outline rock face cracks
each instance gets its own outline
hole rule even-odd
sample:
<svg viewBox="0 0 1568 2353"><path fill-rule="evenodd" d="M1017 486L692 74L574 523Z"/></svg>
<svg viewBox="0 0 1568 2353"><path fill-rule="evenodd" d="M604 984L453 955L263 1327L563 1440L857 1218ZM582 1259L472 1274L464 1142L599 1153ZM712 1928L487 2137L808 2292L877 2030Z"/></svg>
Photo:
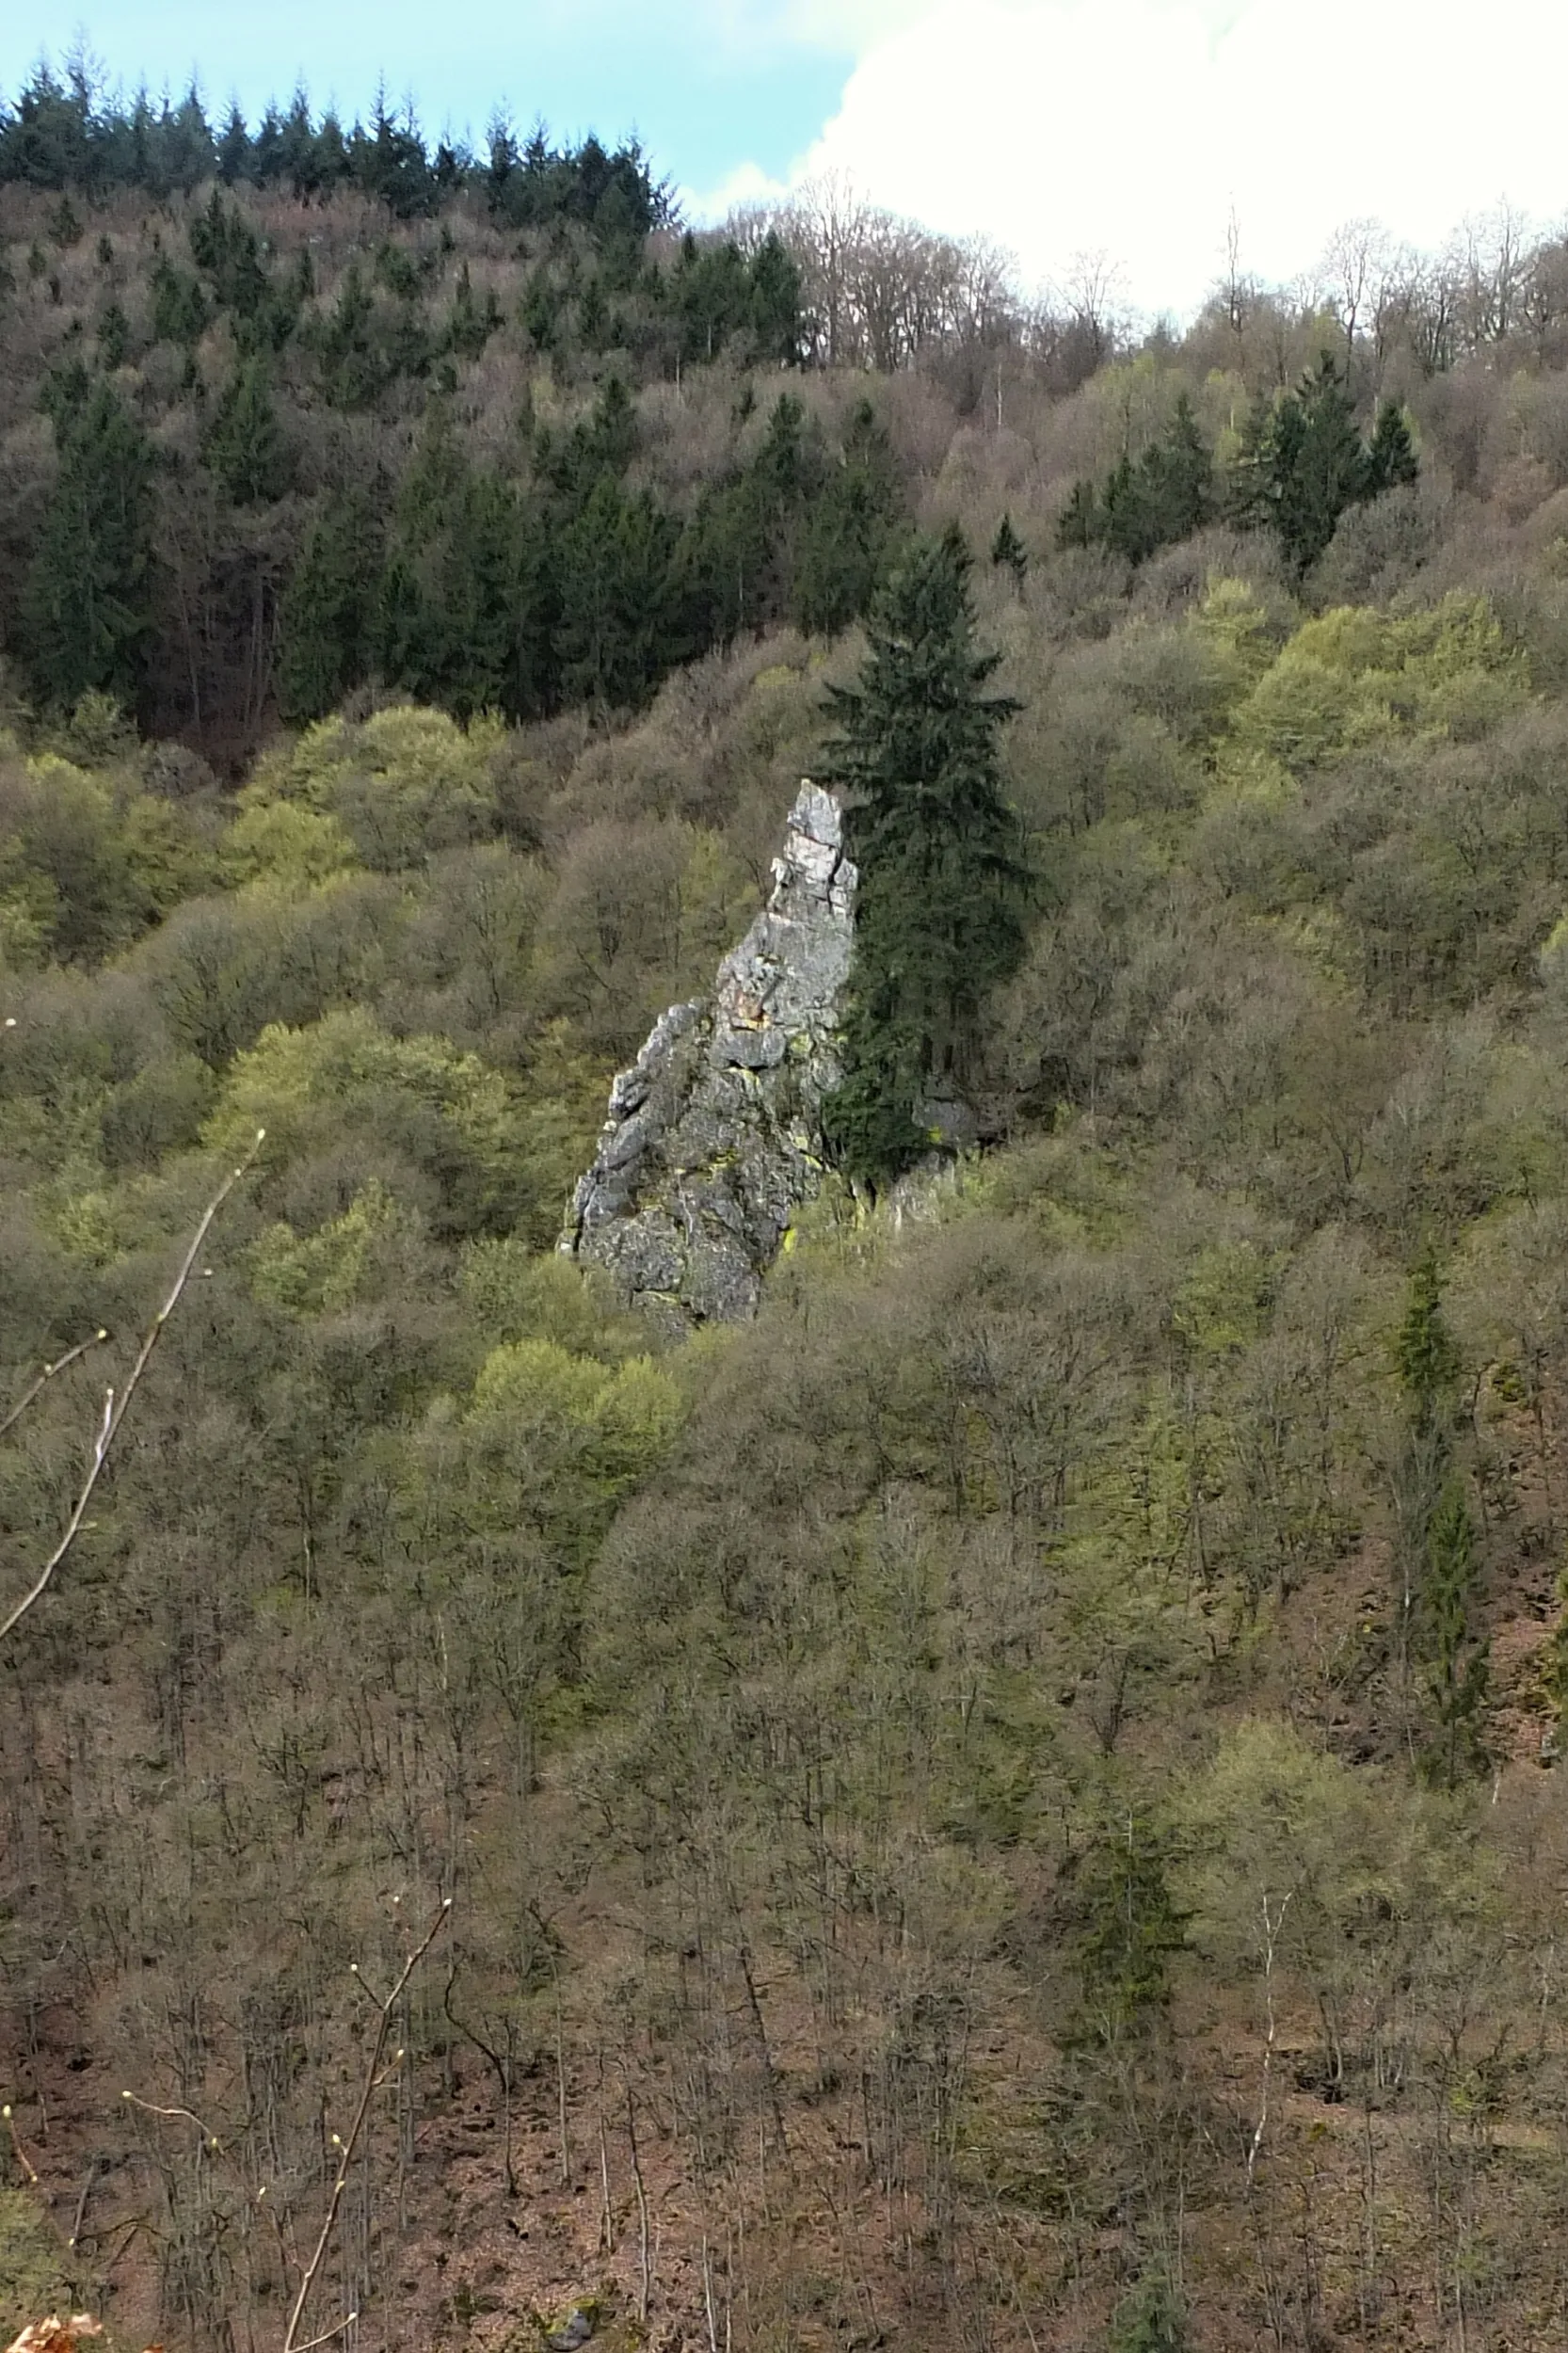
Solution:
<svg viewBox="0 0 1568 2353"><path fill-rule="evenodd" d="M624 1303L650 1307L678 1331L709 1321L740 1321L755 1312L763 1273L776 1254L795 1208L817 1192L822 1174L820 1104L840 1073L835 1050L840 1003L852 952L856 869L843 854L840 806L830 793L805 781L792 807L766 907L722 963L711 996L674 1006L660 1018L631 1068L616 1076L596 1159L577 1187L560 1249L604 1269Z"/></svg>

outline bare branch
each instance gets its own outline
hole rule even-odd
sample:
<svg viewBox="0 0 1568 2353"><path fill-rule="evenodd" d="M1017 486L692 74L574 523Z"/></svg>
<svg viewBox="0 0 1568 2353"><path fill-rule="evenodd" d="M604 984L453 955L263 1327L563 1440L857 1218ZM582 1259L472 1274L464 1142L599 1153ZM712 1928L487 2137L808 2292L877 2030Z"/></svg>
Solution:
<svg viewBox="0 0 1568 2353"><path fill-rule="evenodd" d="M106 1329L100 1330L75 1345L58 1359L46 1365L17 1403L0 1421L1 1439L24 1415L47 1385L79 1360L93 1347L106 1342L110 1337Z"/></svg>
<svg viewBox="0 0 1568 2353"><path fill-rule="evenodd" d="M296 2353L315 2353L315 2349L331 2342L354 2325L360 2316L356 2310L348 2313L330 2329L306 2341L296 2349Z"/></svg>
<svg viewBox="0 0 1568 2353"><path fill-rule="evenodd" d="M195 2112L184 2106L162 2106L143 2100L125 2089L120 2095L123 2102L141 2112L157 2118L187 2121L194 2125L214 2153L222 2153L222 2144L218 2138Z"/></svg>
<svg viewBox="0 0 1568 2353"><path fill-rule="evenodd" d="M231 1171L206 1208L183 1259L170 1290L150 1326L118 1401L112 1386L107 1392L90 1465L61 1539L25 1594L0 1625L0 1642L4 1641L40 1600L80 1533L96 1486L130 1404L167 1322L184 1292L210 1228L232 1191L252 1166L265 1136L261 1128L239 1164Z"/></svg>
<svg viewBox="0 0 1568 2353"><path fill-rule="evenodd" d="M40 2176L27 2156L21 2141L11 2106L8 2104L0 2110L0 2114L8 2127L14 2153L28 2185L35 2188L40 2186Z"/></svg>
<svg viewBox="0 0 1568 2353"><path fill-rule="evenodd" d="M380 2063L396 2004L449 1916L453 1898L446 1897L422 1941L408 1958L392 1989L379 2007L378 2024L364 2077L359 2105L347 2140L340 2144L338 2164L326 2216L292 2308L280 2353L310 2353L311 2347L327 2343L348 2324L344 2321L325 2334L301 2343L297 2334L312 2289L331 2240L351 2165L369 2116L372 2099L381 2083Z"/></svg>

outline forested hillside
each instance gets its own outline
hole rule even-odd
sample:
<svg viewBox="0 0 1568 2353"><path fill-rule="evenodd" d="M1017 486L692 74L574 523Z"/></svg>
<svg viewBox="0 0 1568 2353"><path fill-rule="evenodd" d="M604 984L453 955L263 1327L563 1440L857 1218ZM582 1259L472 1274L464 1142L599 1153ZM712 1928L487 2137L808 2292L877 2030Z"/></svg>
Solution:
<svg viewBox="0 0 1568 2353"><path fill-rule="evenodd" d="M1284 296L1232 277L1189 330L1131 335L1092 269L1055 311L1027 306L999 264L825 191L694 236L639 151L496 136L477 162L384 115L359 132L296 109L213 133L196 108L114 108L69 78L35 82L0 122L0 1624L58 1545L116 1394L222 1179L265 1137L201 1243L69 1555L0 1649L0 2327L85 2305L122 2348L785 2347L1141 2353L1557 2347L1568 2332L1563 1547L1568 1349L1568 263L1502 216L1425 259L1347 231L1315 287ZM842 775L858 844L906 836L899 788L931 680L997 698L964 739L1013 927L974 949L958 1077L987 1141L888 1195L881 1132L853 1122L751 1324L669 1345L552 1248L616 1070L745 928L801 775ZM910 583L936 580L947 658L927 664ZM874 1057L880 1008L862 973L850 1046Z"/></svg>

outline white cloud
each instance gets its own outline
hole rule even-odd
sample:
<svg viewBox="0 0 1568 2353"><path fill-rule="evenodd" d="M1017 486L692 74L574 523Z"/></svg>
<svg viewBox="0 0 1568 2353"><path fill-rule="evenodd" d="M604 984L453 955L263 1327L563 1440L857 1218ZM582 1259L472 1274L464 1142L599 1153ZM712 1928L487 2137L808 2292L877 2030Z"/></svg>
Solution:
<svg viewBox="0 0 1568 2353"><path fill-rule="evenodd" d="M1246 268L1280 280L1311 266L1337 221L1371 214L1414 244L1439 245L1460 217L1508 197L1528 213L1550 221L1568 206L1568 168L1561 162L1560 93L1568 79L1568 13L1533 0L1493 0L1483 16L1443 0L1418 14L1356 0L1321 0L1309 11L1288 0L778 0L775 22L804 41L847 25L859 52L838 111L792 176L841 168L873 200L945 231L983 230L1017 252L1030 278L1059 275L1076 251L1103 248L1122 264L1128 296L1145 310L1192 308L1219 273L1233 204Z"/></svg>

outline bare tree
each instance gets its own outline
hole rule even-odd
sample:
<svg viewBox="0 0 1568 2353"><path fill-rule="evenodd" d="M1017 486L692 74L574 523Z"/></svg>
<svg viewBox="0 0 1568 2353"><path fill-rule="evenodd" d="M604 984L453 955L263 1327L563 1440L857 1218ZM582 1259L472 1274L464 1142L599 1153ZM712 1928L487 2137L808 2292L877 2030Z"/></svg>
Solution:
<svg viewBox="0 0 1568 2353"><path fill-rule="evenodd" d="M1076 327L1087 343L1096 367L1112 352L1120 339L1123 323L1120 310L1125 285L1123 266L1104 248L1077 252L1072 259L1058 290Z"/></svg>
<svg viewBox="0 0 1568 2353"><path fill-rule="evenodd" d="M1333 232L1318 268L1318 292L1335 312L1345 337L1345 358L1347 376L1353 368L1358 336L1369 313L1375 315L1381 307L1381 290L1390 269L1393 248L1387 230L1377 220L1363 216L1344 222Z"/></svg>
<svg viewBox="0 0 1568 2353"><path fill-rule="evenodd" d="M1459 242L1463 292L1463 330L1471 349L1501 342L1520 321L1532 251L1526 216L1506 201L1501 201L1487 214L1468 216L1460 226Z"/></svg>

